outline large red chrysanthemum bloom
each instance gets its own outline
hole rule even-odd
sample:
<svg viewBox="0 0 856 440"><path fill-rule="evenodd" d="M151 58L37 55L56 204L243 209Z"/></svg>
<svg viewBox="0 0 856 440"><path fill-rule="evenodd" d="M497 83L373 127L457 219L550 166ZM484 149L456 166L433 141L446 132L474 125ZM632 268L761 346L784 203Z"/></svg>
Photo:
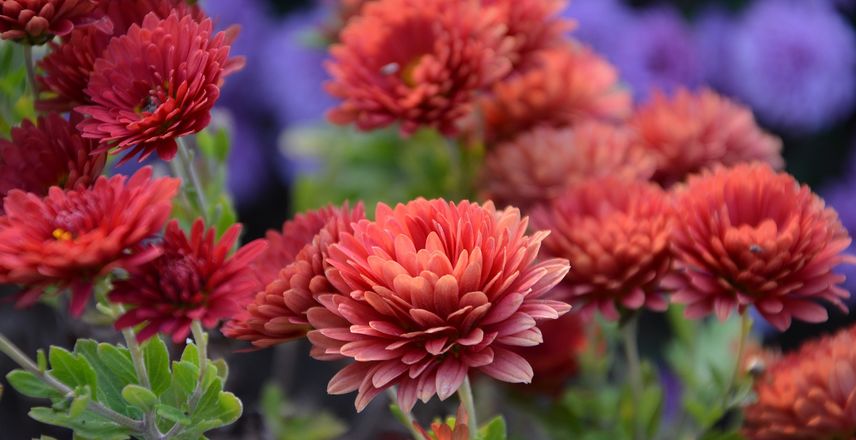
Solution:
<svg viewBox="0 0 856 440"><path fill-rule="evenodd" d="M631 130L601 122L586 121L569 128L540 127L520 135L511 141L503 143L487 152L479 183L482 198L491 200L499 206L514 206L525 210L534 205L548 202L563 193L569 185L588 178L609 175L631 180L646 180L653 175L655 164L653 157L641 146Z"/></svg>
<svg viewBox="0 0 856 440"><path fill-rule="evenodd" d="M446 134L456 133L458 121L471 112L477 92L506 74L510 66L509 60L503 53L503 27L496 14L481 9L477 0L438 0L427 2L420 0L381 0L364 5L361 16L354 17L340 35L341 43L331 47L332 61L326 65L333 79L327 85L328 92L343 102L329 113L329 119L336 124L355 123L360 130L371 130L399 122L401 132L408 134L423 126L437 129Z"/></svg>
<svg viewBox="0 0 856 440"><path fill-rule="evenodd" d="M152 171L147 166L129 178L121 176L99 178L92 188L63 191L55 186L45 198L18 190L11 191L5 199L6 216L0 217L0 283L16 283L30 288L21 298L19 303L25 305L38 299L44 288L53 285L72 288L71 311L77 316L83 311L95 281L115 268L131 269L157 256L157 250L128 252L141 242L159 232L171 213L172 201L178 190L179 180L171 178L152 179Z"/></svg>
<svg viewBox="0 0 856 440"><path fill-rule="evenodd" d="M853 258L842 254L851 241L834 210L825 206L822 200L788 174L775 172L768 164L741 164L729 169L720 167L689 178L685 186L679 188L676 197L676 221L672 241L680 274L672 279L671 286L678 291L672 298L677 302L687 304L686 315L691 318L698 318L714 312L723 321L734 310L744 311L748 306L755 306L762 316L782 331L790 326L792 317L809 322L824 322L828 313L816 300L825 300L846 311L843 299L849 298L849 293L837 285L844 281L844 276L833 273L832 268L841 263L851 263Z"/></svg>
<svg viewBox="0 0 856 440"><path fill-rule="evenodd" d="M97 146L94 142L82 138L72 123L56 113L52 113L38 118L37 124L25 120L20 127L12 128L10 141L0 139L0 199L8 194L11 190L16 189L42 196L47 195L49 187L56 186L68 189L91 185L101 174L105 166L106 154L93 153ZM4 212L0 201L0 215Z"/></svg>
<svg viewBox="0 0 856 440"><path fill-rule="evenodd" d="M619 85L618 73L614 67L587 47L569 44L563 48L543 51L539 53L534 67L494 85L490 94L482 98L480 107L484 122L484 136L489 145L512 139L522 133L539 126L566 127L586 119L622 120L630 115L632 102L630 93Z"/></svg>
<svg viewBox="0 0 856 440"><path fill-rule="evenodd" d="M341 234L353 232L352 224L365 218L363 204L357 204L353 210L346 204L339 208L330 206L326 208L300 215L283 226L283 234L268 233L269 248L256 262L257 269L267 277L264 291L258 293L253 301L247 304L243 311L224 327L223 332L227 337L251 342L255 347L264 348L304 336L310 329L306 315L307 310L318 305L316 296L334 291L324 274L329 267L326 261L329 246L338 241Z"/></svg>
<svg viewBox="0 0 856 440"><path fill-rule="evenodd" d="M788 355L773 363L755 383L756 402L746 408L742 433L748 440L827 440L856 438L856 329L851 328L820 340L804 344L797 352Z"/></svg>
<svg viewBox="0 0 856 440"><path fill-rule="evenodd" d="M472 369L500 380L515 383L531 381L533 372L526 359L511 351L515 347L536 345L542 341L537 321L556 318L569 310L568 304L543 298L569 269L567 260L556 259L534 263L546 231L526 236L528 222L515 208L498 212L490 202L484 205L419 199L393 208L378 203L375 221L362 220L354 225L354 234L346 233L329 250L327 278L337 291L316 296L323 307L312 307L306 315L313 329L308 338L325 358L344 357L354 361L336 374L327 387L329 394L341 394L359 390L355 405L359 412L382 390L397 385L398 403L403 410L410 412L417 398L427 402L435 393L444 400L455 392Z"/></svg>
<svg viewBox="0 0 856 440"><path fill-rule="evenodd" d="M543 50L561 47L567 44L567 35L575 26L573 21L563 18L559 15L566 7L568 2L564 0L481 0L482 7L496 8L502 21L506 27L506 34L511 39L512 48L509 56L515 71L524 70L533 63L537 53Z"/></svg>
<svg viewBox="0 0 856 440"><path fill-rule="evenodd" d="M257 240L243 246L230 256L232 250L240 235L241 225L233 225L217 241L215 228L206 228L204 222L200 219L194 222L189 238L174 219L168 224L162 242L150 247L160 251L160 256L144 265L131 269L128 279L117 281L109 295L110 300L133 307L116 321L115 328L120 329L146 324L136 337L141 341L145 340L159 332L171 336L175 343L184 341L194 320L200 321L203 326L214 327L220 320L232 317L260 286L252 272L251 263L265 248L264 240Z"/></svg>
<svg viewBox="0 0 856 440"><path fill-rule="evenodd" d="M7 40L17 41L35 45L44 43L57 35L61 36L69 33L78 25L98 21L98 0L1 0L0 5L0 38Z"/></svg>
<svg viewBox="0 0 856 440"><path fill-rule="evenodd" d="M204 17L198 6L191 6L184 0L106 0L100 3L100 8L113 25L113 33L107 32L100 28L89 26L76 29L68 35L59 43L53 42L49 43L50 51L38 64L43 73L35 78L39 85L40 94L35 106L42 111L68 112L78 105L90 104L90 98L85 91L96 60L101 56L113 37L125 35L132 24L141 24L146 14L151 12L162 18L168 17L171 12L175 11L181 16L190 15L200 22Z"/></svg>
<svg viewBox="0 0 856 440"><path fill-rule="evenodd" d="M671 98L656 92L650 101L639 108L631 119L631 126L637 131L644 146L657 158L658 164L654 179L667 186L684 180L688 175L718 164L729 166L740 163L758 161L768 163L778 170L785 165L781 156L781 140L765 132L757 125L751 110L707 89L695 93L681 88Z"/></svg>
<svg viewBox="0 0 856 440"><path fill-rule="evenodd" d="M660 311L666 309L667 305L660 283L672 266L669 238L673 222L673 217L669 199L663 190L655 184L641 181L626 181L613 177L599 177L570 186L567 192L552 202L549 207L537 207L532 215L533 224L538 228L551 230L551 234L544 242L544 252L549 256L565 258L572 262L573 268L560 286L570 297L569 301L582 303L586 311L598 310L607 318L613 320L619 319L620 311L647 308Z"/></svg>
<svg viewBox="0 0 856 440"><path fill-rule="evenodd" d="M566 381L575 376L579 370L579 357L587 345L587 340L585 326L586 321L580 313L571 312L564 315L555 320L545 322L539 326L543 336L543 343L533 347L522 347L515 349L516 353L525 358L532 366L534 374L531 389L548 395L557 396L564 390Z"/></svg>
<svg viewBox="0 0 856 440"><path fill-rule="evenodd" d="M222 32L212 35L212 22L209 18L197 23L192 16L173 13L163 20L151 12L143 21L142 26L132 25L127 34L113 39L101 57L96 61L86 91L94 105L78 106L76 110L88 116L79 126L84 136L98 140L104 149L131 150L126 159L140 152L140 161L156 150L163 160L171 160L177 151L176 138L200 131L209 123L211 109L219 96L223 76L237 66L237 62L228 59L230 44L236 34Z"/></svg>

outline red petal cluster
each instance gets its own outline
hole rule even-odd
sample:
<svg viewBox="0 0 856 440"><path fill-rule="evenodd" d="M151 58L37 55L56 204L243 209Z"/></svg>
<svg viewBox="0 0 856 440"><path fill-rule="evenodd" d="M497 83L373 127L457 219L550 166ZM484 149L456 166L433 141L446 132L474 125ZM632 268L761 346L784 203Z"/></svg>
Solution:
<svg viewBox="0 0 856 440"><path fill-rule="evenodd" d="M240 236L241 225L233 225L217 241L215 228L206 229L201 219L194 222L189 238L174 220L168 224L162 242L150 247L159 250L160 256L144 265L132 268L128 279L115 282L113 290L109 296L109 300L134 307L116 320L115 327L121 329L145 323L145 327L136 336L141 342L159 332L170 335L175 343L184 341L194 320L199 320L205 327L213 327L222 319L234 316L242 304L260 287L252 273L251 263L263 251L265 244L263 240L257 240L246 245L230 256L231 251Z"/></svg>
<svg viewBox="0 0 856 440"><path fill-rule="evenodd" d="M610 176L592 179L572 186L549 206L536 208L532 216L533 224L538 228L551 230L551 235L544 241L545 253L551 256L565 258L572 262L573 268L560 286L570 295L571 302L580 302L589 310L598 309L608 319L617 320L621 310L636 310L644 307L660 311L668 308L660 283L672 266L669 238L673 222L669 199L662 189L654 183L638 181L624 181Z"/></svg>
<svg viewBox="0 0 856 440"><path fill-rule="evenodd" d="M422 436L424 440L469 440L469 427L468 429L469 417L462 403L459 406L454 420L448 419L445 422L438 420L432 423L430 432L428 432L416 422L413 422L414 426Z"/></svg>
<svg viewBox="0 0 856 440"><path fill-rule="evenodd" d="M498 10L502 21L506 26L507 36L511 38L512 49L509 56L516 71L524 70L532 64L540 51L547 49L559 48L567 44L567 35L574 27L574 23L558 16L567 6L567 0L482 0L483 7L492 7Z"/></svg>
<svg viewBox="0 0 856 440"><path fill-rule="evenodd" d="M756 402L746 408L742 435L751 440L853 439L856 434L856 329L851 328L815 342L807 343L796 352L782 358L773 364L761 378L755 381Z"/></svg>
<svg viewBox="0 0 856 440"><path fill-rule="evenodd" d="M265 290L257 294L254 301L247 304L244 311L224 327L223 332L227 337L251 342L255 347L264 348L304 336L310 328L306 316L308 309L318 305L316 296L335 291L326 278L325 273L329 266L326 262L329 246L338 241L342 234L352 232L352 224L365 218L363 206L359 203L352 211L347 203L340 208L330 206L326 208L300 215L284 225L282 235L275 232L268 233L269 249L257 260L256 267L265 267L259 271L271 277L265 280Z"/></svg>
<svg viewBox="0 0 856 440"><path fill-rule="evenodd" d="M45 43L55 35L65 35L71 32L75 26L88 22L94 21L98 6L98 0L3 0L0 4L0 38L36 45Z"/></svg>
<svg viewBox="0 0 856 440"><path fill-rule="evenodd" d="M844 281L844 276L833 273L832 269L840 263L853 261L852 257L841 255L851 241L834 210L825 206L822 200L788 174L775 172L768 164L741 164L729 169L720 167L689 178L687 184L679 189L676 198L676 221L672 241L678 268L683 271L669 283L678 291L673 297L676 302L688 304L686 311L687 317L698 318L714 312L723 321L734 310L755 306L762 316L778 329L783 330L789 328L792 318L815 323L827 320L827 310L815 301L825 300L846 311L846 306L842 300L849 297L849 293L837 285Z"/></svg>
<svg viewBox="0 0 856 440"><path fill-rule="evenodd" d="M545 322L539 326L542 333L544 342L538 346L517 348L515 352L526 359L532 367L534 373L533 380L531 388L547 395L557 396L563 391L566 381L577 374L579 367L579 356L587 345L586 330L586 321L580 313L571 312L564 315L555 320Z"/></svg>
<svg viewBox="0 0 856 440"><path fill-rule="evenodd" d="M483 198L492 200L499 206L515 206L525 210L533 205L550 201L563 193L568 186L588 178L611 175L629 180L646 180L653 175L655 163L653 157L641 146L631 130L601 122L587 121L575 125L571 128L558 128L540 127L520 135L514 139L489 150L485 159L480 185Z"/></svg>
<svg viewBox="0 0 856 440"><path fill-rule="evenodd" d="M501 53L503 27L495 13L483 10L475 1L441 0L427 2L420 0L380 0L365 5L360 16L354 17L340 35L341 43L331 47L333 60L326 65L333 79L327 85L328 92L343 102L329 113L329 120L339 124L355 123L360 130L371 130L399 122L401 131L408 134L423 126L437 129L446 134L456 133L458 121L470 113L477 92L505 75L510 67L509 59Z"/></svg>
<svg viewBox="0 0 856 440"><path fill-rule="evenodd" d="M540 51L533 67L494 85L491 94L481 100L481 111L484 118L485 138L490 145L511 139L538 126L565 127L586 119L622 120L631 114L631 95L619 85L618 74L614 67L587 47L570 44L559 49Z"/></svg>
<svg viewBox="0 0 856 440"><path fill-rule="evenodd" d="M180 181L171 178L151 179L151 168L144 168L128 179L124 176L98 179L91 189L62 190L54 186L44 198L18 190L11 191L5 200L6 215L0 218L0 283L13 283L32 287L21 299L22 305L36 300L46 286L56 284L74 289L70 308L75 315L81 313L91 293L93 281L117 267L130 269L157 256L157 251L131 253L127 251L160 231L171 213L172 199L177 193Z"/></svg>
<svg viewBox="0 0 856 440"><path fill-rule="evenodd" d="M56 186L68 189L91 185L101 174L105 166L106 154L93 153L97 146L94 142L81 138L73 123L54 113L39 118L36 125L28 121L24 121L21 126L11 130L11 142L0 138L0 197L5 197L11 190L16 189L42 196L47 195L49 187ZM0 202L0 214L4 213Z"/></svg>
<svg viewBox="0 0 856 440"><path fill-rule="evenodd" d="M567 304L542 298L568 273L568 261L558 259L534 263L546 231L526 236L527 222L516 209L497 211L491 203L483 205L419 199L393 208L378 203L375 221L362 220L354 225L354 232L342 234L338 243L329 247L327 278L337 292L316 297L323 306L310 309L306 315L314 329L307 336L325 357L346 357L354 360L330 381L327 392L335 395L359 390L355 405L360 411L384 389L397 385L399 406L408 412L419 398L426 402L436 394L444 400L455 392L472 369L506 382L531 382L533 372L527 360L512 351L513 347L538 345L541 341L538 320L555 319L570 309Z"/></svg>
<svg viewBox="0 0 856 440"><path fill-rule="evenodd" d="M750 109L706 89L699 92L691 92L684 89L677 91L671 98L656 92L650 101L637 110L630 122L639 135L643 144L657 159L658 164L654 179L666 186L685 180L688 175L718 164L729 166L745 162L759 161L768 163L779 170L784 164L781 154L782 143L779 139L765 132L757 125Z"/></svg>
<svg viewBox="0 0 856 440"><path fill-rule="evenodd" d="M98 140L104 149L115 147L120 151L131 150L127 158L140 153L140 161L156 150L162 159L170 160L177 151L176 138L202 130L210 121L210 111L219 96L219 87L231 64L228 57L231 42L235 35L222 32L212 35L212 22L208 18L199 23L190 16L174 13L162 20L152 13L145 17L142 26L132 25L127 34L113 39L101 57L96 61L86 91L94 104L77 107L76 110L88 116L79 126L84 136Z"/></svg>

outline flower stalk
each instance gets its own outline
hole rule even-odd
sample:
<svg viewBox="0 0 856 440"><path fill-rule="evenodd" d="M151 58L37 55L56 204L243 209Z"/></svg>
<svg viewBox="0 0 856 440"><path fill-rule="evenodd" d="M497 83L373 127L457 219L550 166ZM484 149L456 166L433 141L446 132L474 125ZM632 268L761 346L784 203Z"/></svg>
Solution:
<svg viewBox="0 0 856 440"><path fill-rule="evenodd" d="M458 391L460 401L464 408L464 409L468 416L469 440L475 440L478 438L478 424L474 401L474 397L470 381L467 375Z"/></svg>
<svg viewBox="0 0 856 440"><path fill-rule="evenodd" d="M644 392L644 386L642 378L641 363L638 346L638 314L634 314L621 325L621 337L625 355L627 362L627 372L634 403L638 404L642 401L642 397ZM641 440L645 437L643 424L638 407L633 412L634 419L633 424L634 429L633 436L634 440Z"/></svg>
<svg viewBox="0 0 856 440"><path fill-rule="evenodd" d="M194 160L194 155L189 144L188 144L183 137L177 139L178 147L178 154L170 163L174 175L181 178L190 185L195 196L203 218L208 220L209 210L209 205L205 191L198 174Z"/></svg>

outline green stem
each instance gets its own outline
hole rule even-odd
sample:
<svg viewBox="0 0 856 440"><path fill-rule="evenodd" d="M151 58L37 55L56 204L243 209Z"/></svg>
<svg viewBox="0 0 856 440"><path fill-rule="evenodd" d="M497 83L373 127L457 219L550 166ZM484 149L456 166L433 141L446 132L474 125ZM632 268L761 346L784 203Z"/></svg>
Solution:
<svg viewBox="0 0 856 440"><path fill-rule="evenodd" d="M729 408L732 394L741 374L744 356L748 337L752 327L752 320L747 310L743 310L740 315L741 319L741 331L738 343L736 362L734 367L723 397L723 408L726 412Z"/></svg>
<svg viewBox="0 0 856 440"><path fill-rule="evenodd" d="M203 393L205 374L208 359L207 350L208 336L201 324L198 320L194 320L190 328L197 346L199 369L199 377L195 388L188 402L189 413L193 413ZM180 435L184 427L177 422L167 433L163 435L162 439L169 439Z"/></svg>
<svg viewBox="0 0 856 440"><path fill-rule="evenodd" d="M477 417L475 409L474 399L471 384L468 376L467 376L458 391L459 398L468 416L469 440L476 440L478 436L478 426Z"/></svg>
<svg viewBox="0 0 856 440"><path fill-rule="evenodd" d="M423 436L417 429L415 425L415 420L410 412L406 412L401 408L399 407L400 412L404 418L403 422L414 440L423 440ZM396 403L397 399L396 387L387 388L387 392L391 401Z"/></svg>
<svg viewBox="0 0 856 440"><path fill-rule="evenodd" d="M621 327L622 340L627 364L628 377L634 402L637 406L634 410L634 439L638 440L645 439L644 428L640 415L638 405L641 403L644 391L641 370L641 362L638 347L638 314L629 318Z"/></svg>
<svg viewBox="0 0 856 440"><path fill-rule="evenodd" d="M198 203L202 213L202 217L207 219L209 212L209 204L195 166L193 155L187 142L182 138L177 138L178 148L178 155L172 162L179 161L176 167L180 166L183 170L181 174L181 178L188 177L187 183L191 185L197 198ZM173 167L174 172L178 169Z"/></svg>
<svg viewBox="0 0 856 440"><path fill-rule="evenodd" d="M70 388L46 372L44 372L16 346L9 340L4 335L0 334L0 351L10 358L21 367L33 374L45 383L58 391L64 395L70 397L74 396L74 391ZM135 420L118 413L96 401L90 400L87 408L91 411L119 425L127 428L137 433L144 433L144 422Z"/></svg>
<svg viewBox="0 0 856 440"><path fill-rule="evenodd" d="M131 356L135 371L140 385L151 390L151 386L147 372L143 353L137 341L135 332L130 328L125 328L122 333ZM160 439L163 435L158 429L156 420L156 415L153 410L145 413L143 421L145 431L150 438L155 439ZM119 306L121 314L121 306Z"/></svg>
<svg viewBox="0 0 856 440"><path fill-rule="evenodd" d="M37 86L32 50L32 46L28 44L22 44L23 48L24 62L26 70L28 81L29 86L35 100L38 98L38 86Z"/></svg>

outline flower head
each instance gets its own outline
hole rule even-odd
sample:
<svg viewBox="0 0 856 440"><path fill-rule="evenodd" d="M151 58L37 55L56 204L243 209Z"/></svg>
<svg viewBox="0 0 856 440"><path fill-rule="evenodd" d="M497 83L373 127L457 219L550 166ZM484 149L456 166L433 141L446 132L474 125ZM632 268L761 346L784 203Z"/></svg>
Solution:
<svg viewBox="0 0 856 440"><path fill-rule="evenodd" d="M159 332L170 335L175 342L185 341L194 320L199 320L205 327L213 327L222 319L232 317L259 287L250 265L266 245L262 239L245 245L232 255L231 251L238 239L241 229L240 225L232 225L218 241L214 227L207 229L201 219L193 223L189 238L174 220L168 224L162 243L149 246L159 250L160 256L146 264L134 268L129 271L129 278L115 282L109 297L111 301L132 306L131 310L122 315L115 323L117 330L145 323L145 327L137 334L140 342Z"/></svg>
<svg viewBox="0 0 856 440"><path fill-rule="evenodd" d="M532 367L534 373L532 385L532 389L548 395L559 395L562 391L567 380L575 376L579 369L579 357L587 345L585 326L587 321L582 314L572 312L564 315L555 320L545 322L538 327L542 332L544 343L531 347L518 347L515 352L526 359Z"/></svg>
<svg viewBox="0 0 856 440"><path fill-rule="evenodd" d="M223 76L236 66L236 62L228 58L230 42L235 35L222 32L212 35L212 23L209 18L197 23L190 15L181 16L174 12L164 20L151 13L144 18L142 26L132 25L127 34L113 39L101 57L95 63L86 91L94 104L81 106L75 109L88 116L79 126L84 136L98 140L104 149L116 148L120 151L131 150L126 159L140 152L142 160L156 150L164 160L170 160L177 151L176 138L202 130L210 121L210 111L219 96L219 89Z"/></svg>
<svg viewBox="0 0 856 440"><path fill-rule="evenodd" d="M568 259L573 265L573 269L563 281L560 290L567 292L572 303L579 302L589 311L597 309L608 319L617 320L621 310L636 310L644 307L654 310L665 310L668 304L664 298L661 280L672 268L672 257L669 247L669 237L673 223L672 210L667 196L656 184L640 181L625 181L609 176L588 180L572 186L548 207L541 207L532 214L533 224L538 228L551 230L551 234L544 242L544 254Z"/></svg>
<svg viewBox="0 0 856 440"><path fill-rule="evenodd" d="M535 263L545 231L526 236L527 223L515 208L498 212L490 202L484 205L419 199L393 208L378 203L375 221L362 220L354 225L354 232L342 234L338 243L329 247L327 278L336 291L316 298L324 306L311 308L306 315L314 330L307 335L318 351L328 357L342 357L354 359L329 382L328 393L341 394L359 390L355 406L361 411L381 390L397 385L399 406L409 412L417 398L427 402L435 393L444 400L455 392L472 369L506 382L530 382L533 370L525 359L512 351L513 347L538 345L541 341L538 320L555 319L570 308L565 303L544 299L544 295L568 273L568 261L556 259Z"/></svg>
<svg viewBox="0 0 856 440"><path fill-rule="evenodd" d="M3 0L0 4L0 38L36 45L45 43L56 35L62 36L68 34L78 25L96 21L95 14L98 8L98 0Z"/></svg>
<svg viewBox="0 0 856 440"><path fill-rule="evenodd" d="M788 329L793 318L809 322L824 322L827 318L827 310L815 301L824 300L846 311L844 301L850 294L838 286L845 277L833 273L832 269L838 264L851 261L852 257L841 255L851 241L834 210L825 207L822 200L788 174L776 172L767 165L755 163L715 169L689 178L685 187L679 188L676 197L676 219L672 240L677 267L683 271L668 283L678 292L672 298L677 302L687 304L686 315L692 319L715 312L720 319L725 319L732 311L754 306L763 317L780 330Z"/></svg>
<svg viewBox="0 0 856 440"><path fill-rule="evenodd" d="M561 49L544 51L539 54L537 66L494 85L491 94L481 99L481 109L484 119L486 139L491 145L517 136L538 126L564 127L589 118L611 120L621 120L631 113L631 96L618 85L618 73L610 64L586 47L569 45Z"/></svg>
<svg viewBox="0 0 856 440"><path fill-rule="evenodd" d="M414 421L414 426L424 440L465 440L469 439L469 430L468 425L469 421L469 417L463 404L459 405L454 419L450 417L446 420L435 420L430 427L430 431L427 431Z"/></svg>
<svg viewBox="0 0 856 440"><path fill-rule="evenodd" d="M509 56L515 71L524 70L532 64L540 51L547 49L559 48L567 44L567 33L574 28L574 22L558 15L566 6L567 0L481 0L483 7L494 8L498 11L501 21L506 25L506 34L511 40L512 49Z"/></svg>
<svg viewBox="0 0 856 440"><path fill-rule="evenodd" d="M513 140L491 149L487 153L480 183L483 198L492 200L499 206L515 206L525 210L533 205L548 202L562 194L569 185L590 177L612 175L632 180L646 180L653 175L655 163L653 157L641 146L633 132L625 128L595 121L586 121L569 128L553 128L541 127L522 134Z"/></svg>
<svg viewBox="0 0 856 440"><path fill-rule="evenodd" d="M55 112L38 118L37 124L27 121L12 130L10 142L0 138L0 198L5 197L11 190L16 189L42 196L47 195L49 188L55 186L67 189L75 189L79 186L90 186L102 173L106 160L106 154L93 153L96 147L94 142L81 138L73 124ZM0 202L0 215L4 211Z"/></svg>
<svg viewBox="0 0 856 440"><path fill-rule="evenodd" d="M787 355L776 361L769 367L761 378L755 381L755 391L758 400L746 408L742 434L750 440L852 439L856 430L856 351L856 329L850 328L817 341L804 344L797 352Z"/></svg>
<svg viewBox="0 0 856 440"><path fill-rule="evenodd" d="M81 313L92 291L92 284L99 277L118 267L128 270L157 256L157 251L129 252L144 240L159 232L171 213L172 199L177 193L179 181L171 178L151 179L151 168L143 168L131 177L117 176L110 178L100 177L92 187L64 191L53 186L45 198L18 190L13 190L7 195L4 205L6 215L0 218L0 282L20 284L30 288L21 299L20 304L27 304L36 300L44 288L50 285L72 288L71 312L75 314Z"/></svg>
<svg viewBox="0 0 856 440"><path fill-rule="evenodd" d="M365 218L362 204L357 204L352 211L347 203L340 208L331 206L299 215L284 225L282 234L270 231L267 236L268 250L257 259L256 266L258 271L266 277L264 281L265 289L244 307L243 311L225 326L223 332L227 337L248 341L257 347L264 348L304 336L310 329L306 315L308 309L319 305L316 299L318 295L331 293L334 289L324 275L329 266L326 261L329 246L337 242L342 234L353 232L352 224Z"/></svg>
<svg viewBox="0 0 856 440"><path fill-rule="evenodd" d="M727 166L754 161L765 162L778 169L784 165L781 155L782 141L762 130L756 123L750 110L710 90L692 92L682 89L670 97L656 92L650 101L639 108L632 118L630 124L640 136L642 143L657 160L657 170L653 179L667 186L682 181L689 175L719 164Z"/></svg>
<svg viewBox="0 0 856 440"><path fill-rule="evenodd" d="M509 61L502 51L503 27L495 12L481 9L476 1L442 0L427 2L419 0L381 0L366 4L361 15L352 19L340 35L341 42L331 48L332 60L327 67L333 79L327 85L328 92L343 102L329 113L330 121L340 124L355 123L360 130L371 130L399 122L401 131L408 134L423 126L437 129L446 134L456 133L458 121L470 113L477 92L505 75L510 67Z"/></svg>

